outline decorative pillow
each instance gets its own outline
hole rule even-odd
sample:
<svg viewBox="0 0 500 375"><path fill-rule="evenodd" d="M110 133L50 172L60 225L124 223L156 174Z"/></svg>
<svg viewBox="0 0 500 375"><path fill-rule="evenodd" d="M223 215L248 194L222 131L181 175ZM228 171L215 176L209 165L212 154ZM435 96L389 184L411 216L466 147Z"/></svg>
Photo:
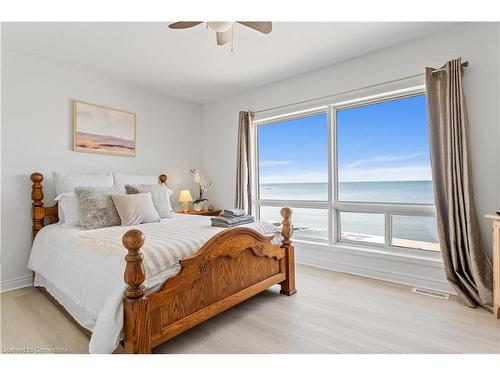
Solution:
<svg viewBox="0 0 500 375"><path fill-rule="evenodd" d="M150 175L143 175L131 174L119 173L113 172L114 185L139 184L158 184L158 176Z"/></svg>
<svg viewBox="0 0 500 375"><path fill-rule="evenodd" d="M80 226L80 215L79 202L74 192L70 193L65 193L58 195L55 199L58 203L58 209L59 223L66 225L71 225Z"/></svg>
<svg viewBox="0 0 500 375"><path fill-rule="evenodd" d="M170 196L172 191L165 186L161 184L140 184L136 185L124 185L128 195L129 194L133 194L144 193L148 192L151 193L152 199L153 204L160 218L170 218L172 209L170 202Z"/></svg>
<svg viewBox="0 0 500 375"><path fill-rule="evenodd" d="M145 223L158 222L160 218L153 204L151 193L147 192L148 193L143 193L128 195L111 195L116 208L121 219L121 226L130 226Z"/></svg>
<svg viewBox="0 0 500 375"><path fill-rule="evenodd" d="M57 200L62 196L60 195L53 200L58 201L58 204L58 222L59 224L63 224L65 223L65 219L64 210L62 206L60 201Z"/></svg>
<svg viewBox="0 0 500 375"><path fill-rule="evenodd" d="M92 187L113 186L113 178L112 174L64 174L53 172L53 176L56 192L56 197L63 193L74 192L75 187Z"/></svg>
<svg viewBox="0 0 500 375"><path fill-rule="evenodd" d="M80 187L75 189L76 198L78 198L80 211L80 221L82 226L87 229L94 229L104 227L119 225L121 224L120 217L116 209L113 201L111 197L112 194L125 194L125 190L123 186L112 186L110 187Z"/></svg>

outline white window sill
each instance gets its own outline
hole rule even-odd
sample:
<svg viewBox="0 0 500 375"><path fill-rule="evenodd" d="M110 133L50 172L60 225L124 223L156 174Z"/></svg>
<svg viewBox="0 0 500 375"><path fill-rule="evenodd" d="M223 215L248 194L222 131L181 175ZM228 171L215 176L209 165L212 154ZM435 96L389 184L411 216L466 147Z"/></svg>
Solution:
<svg viewBox="0 0 500 375"><path fill-rule="evenodd" d="M442 257L440 252L392 247L386 248L379 246L373 246L350 243L344 243L340 242L335 244L331 244L324 242L317 242L313 240L302 239L298 238L294 239L292 238L292 242L299 247L306 246L318 250L328 252L336 251L346 253L357 256L362 256L376 258L394 258L401 262L407 262L413 264L433 265L442 269L443 265Z"/></svg>

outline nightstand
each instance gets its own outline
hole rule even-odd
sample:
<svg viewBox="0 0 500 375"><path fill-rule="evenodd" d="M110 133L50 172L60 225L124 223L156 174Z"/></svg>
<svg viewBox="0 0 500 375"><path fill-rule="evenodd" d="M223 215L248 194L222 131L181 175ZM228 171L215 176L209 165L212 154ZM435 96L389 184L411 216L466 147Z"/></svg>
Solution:
<svg viewBox="0 0 500 375"><path fill-rule="evenodd" d="M207 216L218 216L221 211L222 210L213 210L211 211L207 210L203 210L199 211L189 210L188 212L184 212L181 210L177 211L175 213L192 215Z"/></svg>

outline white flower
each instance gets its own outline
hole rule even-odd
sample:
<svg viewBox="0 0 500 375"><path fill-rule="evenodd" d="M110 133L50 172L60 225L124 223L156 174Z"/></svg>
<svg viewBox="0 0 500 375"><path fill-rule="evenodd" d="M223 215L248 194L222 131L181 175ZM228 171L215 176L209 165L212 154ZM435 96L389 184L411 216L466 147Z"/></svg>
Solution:
<svg viewBox="0 0 500 375"><path fill-rule="evenodd" d="M203 178L201 174L197 171L195 171L194 176L194 181L198 184L200 184Z"/></svg>
<svg viewBox="0 0 500 375"><path fill-rule="evenodd" d="M205 179L204 181L200 186L203 191L207 191L211 185L211 182L207 182Z"/></svg>
<svg viewBox="0 0 500 375"><path fill-rule="evenodd" d="M192 172L194 176L194 180L199 186L202 191L207 191L211 185L211 181L207 181L202 174L198 171L194 169L189 170Z"/></svg>

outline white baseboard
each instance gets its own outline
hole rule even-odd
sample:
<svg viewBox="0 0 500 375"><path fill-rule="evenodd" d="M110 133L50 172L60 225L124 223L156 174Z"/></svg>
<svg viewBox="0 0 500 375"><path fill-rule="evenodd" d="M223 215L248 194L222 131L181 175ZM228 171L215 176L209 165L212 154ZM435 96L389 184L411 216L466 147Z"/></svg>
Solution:
<svg viewBox="0 0 500 375"><path fill-rule="evenodd" d="M0 284L0 292L5 292L9 291L26 287L33 286L33 277L30 273L30 275L20 277L8 280L1 281Z"/></svg>
<svg viewBox="0 0 500 375"><path fill-rule="evenodd" d="M456 294L445 278L442 263L438 258L412 257L390 253L376 252L339 246L322 245L296 241L294 244L296 249L295 255L297 263L356 275L411 286L427 288L452 294Z"/></svg>

